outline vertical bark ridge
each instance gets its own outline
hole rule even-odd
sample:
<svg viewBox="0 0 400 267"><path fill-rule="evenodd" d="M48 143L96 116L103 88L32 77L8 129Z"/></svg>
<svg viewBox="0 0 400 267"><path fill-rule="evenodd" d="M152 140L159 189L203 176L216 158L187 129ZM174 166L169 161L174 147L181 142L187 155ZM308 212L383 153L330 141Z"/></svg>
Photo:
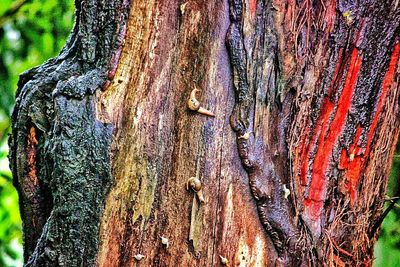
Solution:
<svg viewBox="0 0 400 267"><path fill-rule="evenodd" d="M230 53L234 85L236 90L237 102L231 117L232 128L237 132L237 139L239 154L242 160L242 164L249 174L250 187L257 203L260 219L272 240L280 257L279 262L286 264L294 264L294 261L302 261L306 256L313 262L312 250L309 246L310 242L307 231L301 225L295 216L289 199L285 198L284 188L290 187L289 173L286 168L288 150L286 146L286 138L287 130L290 125L288 118L292 97L287 85L296 81L284 72L286 70L292 73L293 69L284 63L292 64L293 60L282 63L281 59L288 56L286 48L282 47L284 53L280 53L282 43L279 36L282 32L281 26L275 27L276 21L282 21L282 15L275 12L280 9L271 2L257 1L255 10L252 2L249 9L246 2L238 1L231 1L231 25L227 35L227 45Z"/></svg>

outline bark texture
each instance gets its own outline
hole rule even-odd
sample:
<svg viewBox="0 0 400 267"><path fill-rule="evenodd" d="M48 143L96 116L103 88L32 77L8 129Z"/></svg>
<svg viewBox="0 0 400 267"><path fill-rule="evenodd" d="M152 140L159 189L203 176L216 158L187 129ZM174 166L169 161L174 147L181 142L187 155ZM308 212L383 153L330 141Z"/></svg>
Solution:
<svg viewBox="0 0 400 267"><path fill-rule="evenodd" d="M123 1L77 0L77 20L70 39L60 56L21 76L14 115L10 157L16 186L19 192L24 225L25 257L28 266L215 266L222 265L225 257L232 266L271 266L372 265L373 247L380 225L388 172L399 130L399 58L400 8L397 1L311 1L272 0L186 1L130 1L130 7ZM200 103L217 116L207 117L187 109L187 100L195 87L201 90ZM194 192L185 190L189 177L199 177L206 202L200 203Z"/></svg>
<svg viewBox="0 0 400 267"><path fill-rule="evenodd" d="M125 24L128 14L128 3L121 1L76 1L76 21L74 29L68 42L58 57L50 60L41 66L30 70L22 74L18 85L17 100L13 115L13 131L10 140L10 159L15 185L19 193L24 235L24 256L27 266L91 266L95 265L99 242L99 226L105 198L111 184L110 146L113 126L96 120L95 103L96 93L113 75L112 68L116 63L125 28Z"/></svg>
<svg viewBox="0 0 400 267"><path fill-rule="evenodd" d="M231 119L231 124L238 137L237 142L242 163L249 175L250 186L257 203L260 218L278 253L280 262L287 264L317 265L329 262L341 265L346 264L355 265L371 263L374 240L377 232L376 223L380 218L389 167L398 133L398 87L396 71L399 58L399 9L397 1L362 1L358 3L351 1L250 1L246 14L244 2L232 0L230 4L231 25L228 31L227 42L232 64L236 103ZM282 189L285 185L293 193L286 199ZM253 134L251 139L238 138L247 132Z"/></svg>

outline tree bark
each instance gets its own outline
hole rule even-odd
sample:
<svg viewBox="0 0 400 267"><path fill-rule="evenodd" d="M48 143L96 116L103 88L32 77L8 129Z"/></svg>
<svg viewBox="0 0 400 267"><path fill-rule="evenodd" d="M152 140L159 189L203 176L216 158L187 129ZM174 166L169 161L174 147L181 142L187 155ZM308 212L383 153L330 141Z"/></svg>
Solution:
<svg viewBox="0 0 400 267"><path fill-rule="evenodd" d="M372 264L374 243L379 232L388 174L399 131L399 54L400 8L397 1L292 1L288 0L168 1L76 0L76 24L68 42L59 57L21 75L13 117L13 131L10 141L10 161L19 195L24 228L25 266L220 266L226 259L231 266L356 266ZM202 91L197 95L202 107L214 112L215 118L188 109L187 102L196 87ZM205 201L201 202L195 192L186 188L191 176L200 180Z"/></svg>

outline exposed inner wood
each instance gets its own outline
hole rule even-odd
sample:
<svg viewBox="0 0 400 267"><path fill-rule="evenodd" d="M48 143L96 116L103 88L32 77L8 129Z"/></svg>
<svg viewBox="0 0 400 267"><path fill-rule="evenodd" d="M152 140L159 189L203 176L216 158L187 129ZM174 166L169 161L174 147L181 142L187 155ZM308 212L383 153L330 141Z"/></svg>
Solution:
<svg viewBox="0 0 400 267"><path fill-rule="evenodd" d="M269 256L267 237L258 219L257 211L248 186L247 176L239 163L234 135L229 124L229 118L234 102L234 92L232 88L228 57L225 45L225 35L229 24L228 5L225 1L210 1L206 3L167 1L133 1L125 42L114 80L100 98L98 106L98 117L115 125L112 162L115 183L108 197L101 228L102 244L98 262L100 266L132 266L137 261L133 256L139 253L146 256L139 263L144 266L219 266L220 255L228 259L233 265L252 266L265 266L273 257ZM210 117L188 110L187 101L191 92L196 86L201 90L198 98L203 106L216 114L215 118ZM194 192L185 190L186 181L193 176L200 177L206 202L200 205ZM161 236L169 238L169 249L164 248L160 241Z"/></svg>

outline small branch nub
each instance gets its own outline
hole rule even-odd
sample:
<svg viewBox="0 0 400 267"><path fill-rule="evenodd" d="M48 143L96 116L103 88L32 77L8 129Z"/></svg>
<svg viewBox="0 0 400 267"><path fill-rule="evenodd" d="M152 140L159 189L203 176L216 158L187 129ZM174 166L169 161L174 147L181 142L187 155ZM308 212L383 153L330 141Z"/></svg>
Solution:
<svg viewBox="0 0 400 267"><path fill-rule="evenodd" d="M187 103L188 108L193 111L195 111L201 114L213 117L215 117L215 115L210 111L202 107L201 106L200 102L198 101L196 97L196 93L201 91L200 90L196 88L194 89L193 89L190 95L190 97Z"/></svg>

